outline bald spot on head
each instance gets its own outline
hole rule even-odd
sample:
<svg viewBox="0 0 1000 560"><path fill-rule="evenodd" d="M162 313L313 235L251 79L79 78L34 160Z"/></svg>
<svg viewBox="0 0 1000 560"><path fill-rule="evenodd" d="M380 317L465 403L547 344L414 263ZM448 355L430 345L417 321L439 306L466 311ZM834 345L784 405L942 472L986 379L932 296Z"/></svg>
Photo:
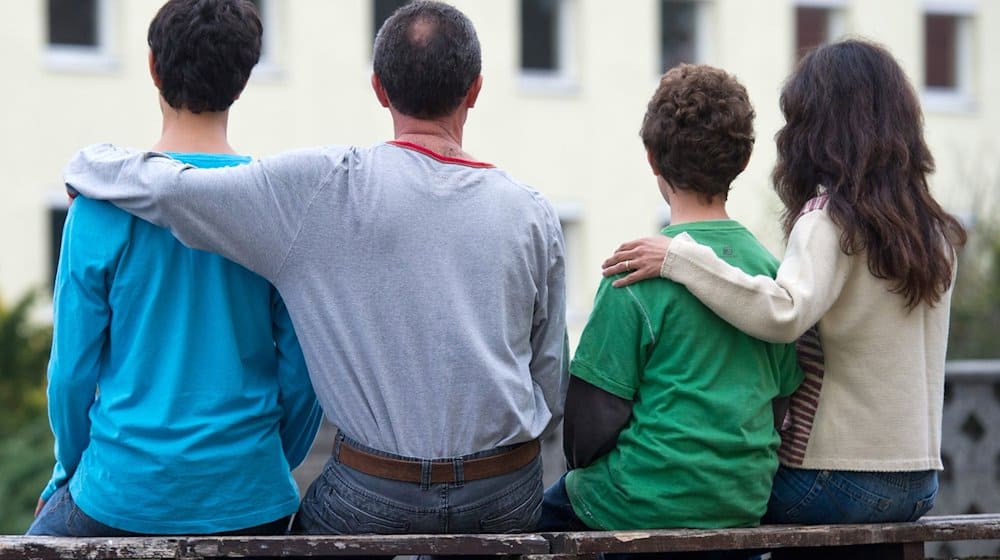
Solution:
<svg viewBox="0 0 1000 560"><path fill-rule="evenodd" d="M411 44L423 47L427 46L436 32L437 28L437 23L426 18L418 18L413 22L408 31L407 38Z"/></svg>

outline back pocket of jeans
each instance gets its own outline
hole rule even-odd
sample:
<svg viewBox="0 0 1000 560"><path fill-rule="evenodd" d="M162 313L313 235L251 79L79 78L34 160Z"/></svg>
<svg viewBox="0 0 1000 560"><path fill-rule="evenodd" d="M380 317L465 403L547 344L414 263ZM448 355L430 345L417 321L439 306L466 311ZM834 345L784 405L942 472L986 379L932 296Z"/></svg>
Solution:
<svg viewBox="0 0 1000 560"><path fill-rule="evenodd" d="M335 530L343 534L399 534L408 532L411 523L404 517L406 512L400 510L392 504L377 497L352 487L337 477L329 481L321 495L323 501L321 510L326 514L325 522Z"/></svg>
<svg viewBox="0 0 1000 560"><path fill-rule="evenodd" d="M542 496L542 482L540 476L533 476L531 479L513 491L499 498L490 505L491 512L484 516L480 521L480 526L483 532L490 533L507 533L533 531L541 516Z"/></svg>
<svg viewBox="0 0 1000 560"><path fill-rule="evenodd" d="M917 501L914 506L913 512L908 521L915 521L930 511L934 507L937 493L939 489L935 486L932 493L928 496Z"/></svg>

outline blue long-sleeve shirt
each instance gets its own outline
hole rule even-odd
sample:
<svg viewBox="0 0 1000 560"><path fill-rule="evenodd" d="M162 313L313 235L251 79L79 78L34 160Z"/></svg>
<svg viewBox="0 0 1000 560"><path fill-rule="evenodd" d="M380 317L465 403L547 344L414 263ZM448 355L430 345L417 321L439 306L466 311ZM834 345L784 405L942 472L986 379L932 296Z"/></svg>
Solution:
<svg viewBox="0 0 1000 560"><path fill-rule="evenodd" d="M322 417L289 316L275 289L266 280L219 256L183 247L168 231L134 217L106 203L80 198L72 204L66 224L55 289L54 332L48 387L50 419L56 442L54 475L41 496L46 499L64 483L81 509L102 523L132 532L168 534L221 532L263 524L295 512L299 496L290 472L307 455ZM250 158L218 154L173 154L177 159L203 168L246 164Z"/></svg>

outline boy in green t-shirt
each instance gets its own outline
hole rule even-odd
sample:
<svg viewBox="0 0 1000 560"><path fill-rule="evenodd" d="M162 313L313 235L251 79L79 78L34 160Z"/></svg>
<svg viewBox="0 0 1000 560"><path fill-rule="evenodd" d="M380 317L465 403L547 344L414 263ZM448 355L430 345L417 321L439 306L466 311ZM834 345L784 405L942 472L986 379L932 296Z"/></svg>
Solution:
<svg viewBox="0 0 1000 560"><path fill-rule="evenodd" d="M702 528L756 526L765 511L777 463L778 438L771 401L790 394L802 380L793 344L772 344L750 337L720 319L679 284L659 278L616 290L608 277L602 283L570 368L572 376L566 404L564 446L571 470L545 493L540 530L633 529L681 527ZM720 257L749 273L775 276L779 263L743 226L728 217L725 206L730 184L748 163L754 141L753 110L744 87L725 71L706 66L681 65L666 72L648 106L640 133L660 191L671 208L672 223L662 233L671 236L686 234L713 248Z"/></svg>

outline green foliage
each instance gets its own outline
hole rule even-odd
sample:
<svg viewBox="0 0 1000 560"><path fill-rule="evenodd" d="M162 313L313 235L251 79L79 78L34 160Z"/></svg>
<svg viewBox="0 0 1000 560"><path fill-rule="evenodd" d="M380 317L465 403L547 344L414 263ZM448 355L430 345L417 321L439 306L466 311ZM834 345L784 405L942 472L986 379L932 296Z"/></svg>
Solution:
<svg viewBox="0 0 1000 560"><path fill-rule="evenodd" d="M51 476L53 465L53 439L46 416L41 416L33 419L19 429L15 434L0 441L0 534L19 534L26 531L32 520L34 511L40 492Z"/></svg>
<svg viewBox="0 0 1000 560"><path fill-rule="evenodd" d="M1000 348L997 344L997 334L1000 330L1000 223L982 223L970 231L969 242L960 255L957 278L952 301L952 310L948 352L949 359L971 359L1000 358Z"/></svg>
<svg viewBox="0 0 1000 560"><path fill-rule="evenodd" d="M29 313L36 297L34 293L30 293L8 308L0 298L0 410L4 411L0 418L0 437L5 437L37 417L45 414L45 376L52 337L51 327L34 325L29 319Z"/></svg>
<svg viewBox="0 0 1000 560"><path fill-rule="evenodd" d="M0 534L25 532L30 522L39 494L51 473L53 462L53 442L47 419L45 396L46 369L52 336L51 327L37 325L31 322L29 315L37 295L30 294L8 307L0 299L0 419Z"/></svg>

